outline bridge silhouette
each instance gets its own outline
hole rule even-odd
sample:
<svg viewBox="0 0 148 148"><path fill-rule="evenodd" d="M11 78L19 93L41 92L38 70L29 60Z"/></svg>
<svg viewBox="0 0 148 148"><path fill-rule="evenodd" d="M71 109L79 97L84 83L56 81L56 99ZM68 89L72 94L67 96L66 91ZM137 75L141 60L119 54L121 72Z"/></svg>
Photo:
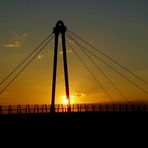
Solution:
<svg viewBox="0 0 148 148"><path fill-rule="evenodd" d="M80 112L84 113L91 112L127 112L148 112L148 105L144 104L74 104L69 107L71 108L70 112ZM48 113L52 113L51 109L51 105L45 105L47 104L41 105L35 104L37 105L14 105L0 106L0 115L4 114L4 115L8 114L11 115L15 114L19 115L28 114L37 114L35 113L41 114ZM56 104L58 105L55 105L55 112L58 113L65 112L65 113L69 112L68 107L67 105L60 104Z"/></svg>
<svg viewBox="0 0 148 148"><path fill-rule="evenodd" d="M30 105L32 104L22 105L0 105L0 127L1 135L7 134L7 139L14 139L15 140L23 137L25 141L29 139L35 138L35 143L39 140L43 138L44 140L50 135L55 138L54 134L56 133L56 139L60 133L63 138L63 133L66 133L66 140L73 135L80 136L80 140L83 137L81 136L88 137L88 131L95 131L95 133L91 132L91 136L96 137L96 134L101 137L105 132L105 139L111 132L113 136L116 131L116 136L120 135L124 132L126 137L129 131L135 131L135 127L141 131L141 127L145 130L148 124L147 119L148 105L145 101L141 99L140 103L132 102L126 96L119 88L99 66L96 62L97 60L116 73L137 89L147 96L148 94L145 88L135 82L122 72L121 72L111 65L111 63L119 67L131 76L142 83L146 86L148 85L146 81L98 49L91 44L80 37L67 28L62 21L58 21L55 27L53 32L48 36L20 63L0 82L0 95L5 92L5 91L32 62L49 43L55 38L54 52L53 73L52 90L52 94L51 103L39 105L40 104ZM86 102L83 104L72 104L70 101L70 96L69 85L66 46L67 44L72 51L80 61L84 67L88 72L99 87L103 90L105 95L110 99L111 103L102 103L90 104ZM68 104L55 104L56 84L57 67L58 43L59 35L63 36L62 37L63 59L64 69L65 87L66 97ZM79 54L71 44L71 42L75 43L83 53L104 77L113 88L117 91L119 95L123 98L124 102L119 103L118 100L115 101L111 94L108 91L101 83L96 75L92 72L90 68ZM110 61L110 63L107 62L96 53L100 54ZM89 48L94 49L89 51ZM5 82L9 80L8 84ZM17 135L13 136L15 132ZM84 44L79 43L83 42Z"/></svg>
<svg viewBox="0 0 148 148"><path fill-rule="evenodd" d="M95 51L103 56L114 64L115 64L131 75L133 77L141 82L147 86L148 84L145 80L140 77L122 65L118 62L101 51L68 29L66 27L62 21L58 21L51 34L40 43L25 59L0 82L0 86L4 85L7 80L14 74L16 75L0 90L0 95L8 88L27 67L53 39L55 39L54 52L53 71L52 92L51 105L29 105L23 106L19 105L15 106L11 105L7 106L0 106L0 114L25 114L42 113L75 112L148 112L148 106L142 99L141 102L143 103L135 103L130 102L128 98L100 67L97 64L94 59L94 58L98 60L102 63L120 76L131 84L138 89L147 96L148 92L141 86L129 78L121 72L98 56L97 54L93 53L93 51L88 49L88 47L94 49ZM92 77L98 85L104 92L109 99L110 99L112 103L101 104L86 104L88 103L80 104L71 104L70 99L69 82L68 75L67 56L66 45L68 45L81 62L88 72ZM58 49L58 45L59 35L61 35L62 39L63 58L64 70L65 86L66 98L68 102L68 105L59 104L55 104L56 84L57 71ZM125 103L116 103L111 95L100 82L93 72L92 72L88 66L70 43L70 41L74 42L84 54L91 62L96 68L112 86L124 100ZM85 46L79 42L84 42L86 46ZM21 68L17 74L16 71Z"/></svg>

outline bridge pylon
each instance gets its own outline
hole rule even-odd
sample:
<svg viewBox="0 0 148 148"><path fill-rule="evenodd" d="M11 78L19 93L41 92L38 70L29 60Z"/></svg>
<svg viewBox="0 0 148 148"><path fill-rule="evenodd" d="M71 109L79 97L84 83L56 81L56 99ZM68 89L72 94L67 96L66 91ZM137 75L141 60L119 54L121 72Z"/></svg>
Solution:
<svg viewBox="0 0 148 148"><path fill-rule="evenodd" d="M53 70L53 74L52 87L52 98L51 103L50 112L55 112L55 100L56 84L56 80L57 70L57 66L58 50L58 42L59 36L61 33L62 41L63 57L64 70L65 84L66 94L66 98L68 101L68 112L72 111L71 110L70 101L69 84L68 73L67 58L66 47L65 37L65 33L67 29L63 22L63 20L62 22L61 20L57 22L55 28L54 26L53 31L55 35L54 52Z"/></svg>

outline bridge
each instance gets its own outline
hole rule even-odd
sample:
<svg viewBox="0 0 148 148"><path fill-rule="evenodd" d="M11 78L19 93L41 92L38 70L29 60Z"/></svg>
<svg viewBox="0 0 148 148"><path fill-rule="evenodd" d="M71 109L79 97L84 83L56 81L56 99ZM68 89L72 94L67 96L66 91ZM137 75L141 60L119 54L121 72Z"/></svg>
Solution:
<svg viewBox="0 0 148 148"><path fill-rule="evenodd" d="M12 85L18 77L32 62L54 38L54 51L53 68L52 91L51 102L48 104L37 104L33 105L29 104L23 105L20 104L16 105L0 105L0 131L3 138L2 132L7 133L7 138L11 138L16 137L12 135L17 131L17 138L23 135L26 141L26 137L24 133L32 139L32 133L35 138L39 138L46 137L46 132L47 133L54 137L55 132L62 135L63 137L63 133L66 133L66 139L70 137L70 132L74 133L78 136L80 131L87 134L83 136L88 136L87 130L94 131L96 132L95 136L99 134L102 138L102 134L106 133L110 135L110 133L114 133L116 128L118 134L125 133L126 135L128 131L127 129L135 131L134 126L138 127L146 129L148 124L147 119L148 105L146 100L139 99L140 103L138 102L131 102L128 98L123 92L114 82L109 76L96 62L97 61L101 62L105 66L121 77L127 82L132 85L135 89L141 91L147 98L148 92L146 91L146 87L148 84L145 80L109 56L67 28L62 21L58 21L51 34L49 35L29 54L0 82L0 95L2 95L10 85ZM90 104L86 102L82 104L72 104L70 96L69 84L69 80L67 60L67 51L66 46L70 46L69 47L87 71L96 84L98 85L99 89L102 89L107 98L110 100L110 103L101 103ZM58 45L59 35L63 36L62 37L62 50L64 69L65 88L66 104L55 104L56 85L57 71L58 49ZM90 67L75 49L71 42L76 45L86 58L91 62L98 72L100 72L104 78L120 96L123 100L121 103L118 99L114 98L100 81L97 75L92 71ZM115 67L120 67L121 71L120 71ZM123 73L123 71L127 73L130 77ZM119 132L118 126L122 127ZM100 58L99 54L104 57L105 58ZM139 81L141 83L137 83L134 79ZM107 61L103 60L106 59Z"/></svg>
<svg viewBox="0 0 148 148"><path fill-rule="evenodd" d="M62 21L58 21L51 34L48 36L24 59L0 82L0 95L5 92L8 87L13 84L18 77L45 48L53 39L55 39L54 46L54 55L53 68L52 91L52 96L50 105L42 104L44 105L22 105L24 106L19 105L15 106L11 105L7 106L0 106L0 114L7 114L11 115L14 114L18 114L51 113L55 113L66 112L70 113L75 112L148 112L148 105L142 99L140 104L138 103L134 103L130 102L128 98L119 88L99 66L96 62L96 59L102 63L107 67L116 73L129 83L135 87L136 89L141 91L147 97L148 93L144 87L140 85L136 82L131 79L126 75L118 70L113 66L109 63L112 63L120 68L144 85L147 86L148 84L145 80L137 75L127 68L122 65L118 62L101 51L91 44L74 33L66 27ZM108 103L88 104L87 103L81 104L71 104L70 100L69 81L68 72L67 57L67 53L66 46L67 44L72 51L77 57L96 83L101 88L112 103ZM58 47L59 35L61 35L62 43L62 49L64 69L65 87L66 97L67 103L66 105L62 104L55 104L56 85L57 69L58 51ZM108 82L123 99L125 103L117 103L112 96L108 91L101 83L96 75L92 72L90 68L71 44L70 41L76 44L79 48L95 67L104 77ZM100 54L108 60L111 62L108 63L103 59L95 53ZM14 76L10 81L9 79L13 74ZM7 84L5 84L8 79L9 81ZM94 52L88 48L92 49L96 52ZM18 69L20 72L16 73ZM85 44L86 46L82 45Z"/></svg>

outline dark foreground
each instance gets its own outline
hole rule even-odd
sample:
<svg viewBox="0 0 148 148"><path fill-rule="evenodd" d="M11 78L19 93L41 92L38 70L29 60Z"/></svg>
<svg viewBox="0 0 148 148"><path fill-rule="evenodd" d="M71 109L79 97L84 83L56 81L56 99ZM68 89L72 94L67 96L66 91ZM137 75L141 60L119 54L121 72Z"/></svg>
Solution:
<svg viewBox="0 0 148 148"><path fill-rule="evenodd" d="M16 147L24 147L28 148L31 144L31 147L70 147L68 148L75 147L107 147L133 147L133 144L141 144L137 147L142 147L142 143L146 147L148 146L147 142L148 124L148 113L146 112L86 112L79 113L66 113L44 114L38 114L16 115L0 115L0 138L1 146L3 142L4 144L5 148L7 144Z"/></svg>
<svg viewBox="0 0 148 148"><path fill-rule="evenodd" d="M83 141L83 139L86 144L87 140L85 139L93 139L104 140L120 138L120 140L125 140L130 139L135 136L139 138L145 135L147 136L148 130L148 112L92 112L83 112L79 113L69 113L41 114L7 115L0 115L0 129L1 137L5 137L5 140L16 139L12 141L18 141L18 139L25 140L24 142L33 141L33 138L37 142L41 142L41 138L46 144L53 142L52 139L63 139L67 140L68 139L76 141Z"/></svg>
<svg viewBox="0 0 148 148"><path fill-rule="evenodd" d="M82 129L87 127L87 129L100 129L98 128L103 127L107 128L111 126L113 127L125 125L124 126L140 125L141 123L143 126L148 125L148 112L83 112L79 113L77 112L73 112L71 113L45 113L37 114L7 115L0 115L0 129L17 129L30 129L32 130L47 129L51 130L56 129L65 129L65 130L70 127L75 128L80 128Z"/></svg>

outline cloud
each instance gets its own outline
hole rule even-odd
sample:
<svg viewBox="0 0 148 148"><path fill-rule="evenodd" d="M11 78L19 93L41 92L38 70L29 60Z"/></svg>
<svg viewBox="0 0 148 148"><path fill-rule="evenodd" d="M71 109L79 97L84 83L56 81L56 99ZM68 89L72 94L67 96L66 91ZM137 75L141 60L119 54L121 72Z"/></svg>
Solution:
<svg viewBox="0 0 148 148"><path fill-rule="evenodd" d="M21 46L21 44L28 35L28 34L29 33L25 32L21 34L16 34L15 37L14 41L15 40L17 41L13 42L3 45L5 46L2 47L9 48L20 48Z"/></svg>
<svg viewBox="0 0 148 148"><path fill-rule="evenodd" d="M4 47L7 48L20 48L21 47L21 43L17 41L16 42L8 44L5 44Z"/></svg>
<svg viewBox="0 0 148 148"><path fill-rule="evenodd" d="M25 33L17 35L16 34L16 38L19 40L23 40L21 39L26 38L27 35L28 37L28 33L25 32Z"/></svg>
<svg viewBox="0 0 148 148"><path fill-rule="evenodd" d="M86 94L84 93L74 93L73 96L75 96L77 98L81 98L86 96Z"/></svg>
<svg viewBox="0 0 148 148"><path fill-rule="evenodd" d="M0 97L1 98L8 98L12 97L12 94L7 92L4 92Z"/></svg>
<svg viewBox="0 0 148 148"><path fill-rule="evenodd" d="M67 53L68 54L72 53L72 50L67 50L66 54ZM63 51L58 52L60 53L61 56L63 53Z"/></svg>
<svg viewBox="0 0 148 148"><path fill-rule="evenodd" d="M37 59L41 60L43 57L44 56L39 54L37 57Z"/></svg>
<svg viewBox="0 0 148 148"><path fill-rule="evenodd" d="M74 98L78 99L86 96L86 94L84 93L74 93L70 95L71 100L72 99L76 99ZM66 95L62 96L60 97L64 99L66 98Z"/></svg>
<svg viewBox="0 0 148 148"><path fill-rule="evenodd" d="M27 35L27 33L23 33L22 36L23 37L25 38Z"/></svg>

